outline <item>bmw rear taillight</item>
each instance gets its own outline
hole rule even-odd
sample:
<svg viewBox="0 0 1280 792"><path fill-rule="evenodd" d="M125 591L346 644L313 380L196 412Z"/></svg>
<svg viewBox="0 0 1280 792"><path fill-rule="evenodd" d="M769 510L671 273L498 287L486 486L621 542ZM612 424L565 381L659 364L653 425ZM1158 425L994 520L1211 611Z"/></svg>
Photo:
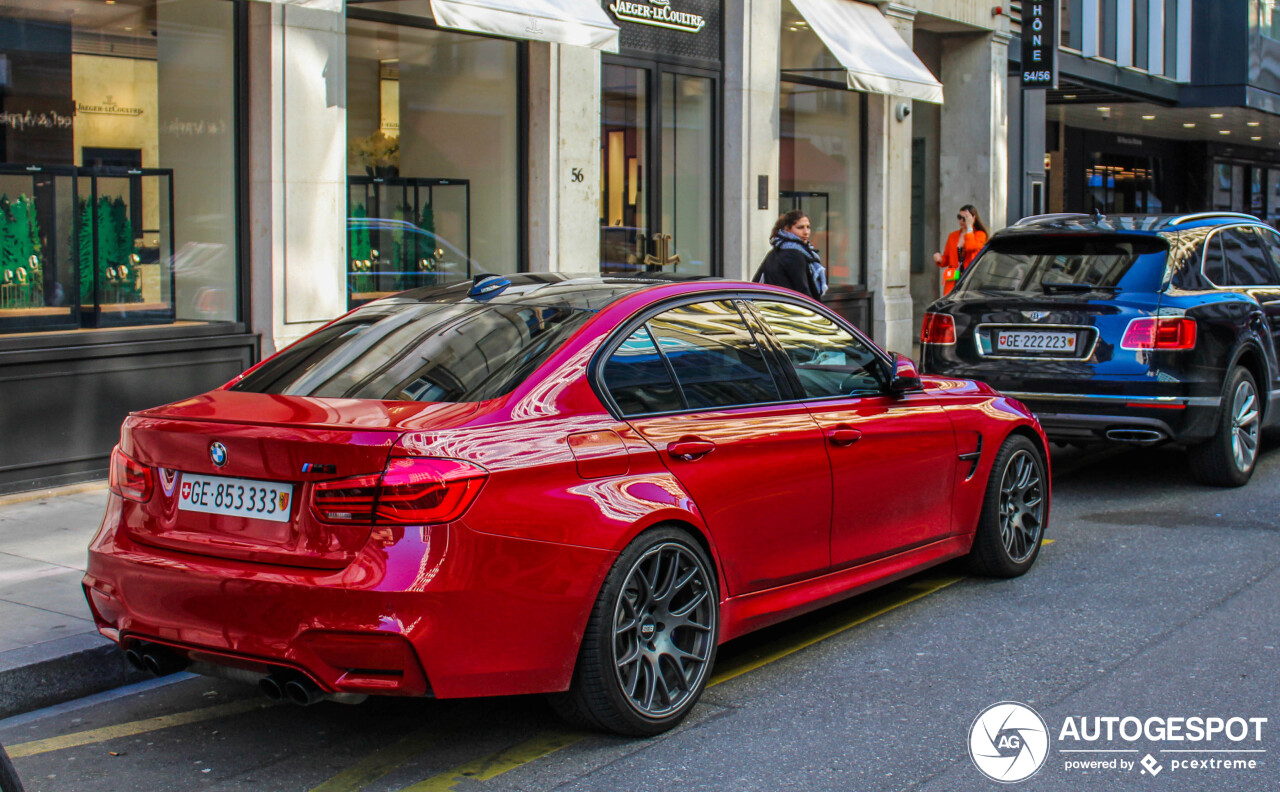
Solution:
<svg viewBox="0 0 1280 792"><path fill-rule="evenodd" d="M138 462L122 452L118 445L112 449L109 471L109 487L112 492L124 498L139 502L147 502L151 498L153 486L152 469Z"/></svg>
<svg viewBox="0 0 1280 792"><path fill-rule="evenodd" d="M321 521L335 523L372 523L375 505L379 488L380 474L371 475L317 483L312 491L313 510Z"/></svg>
<svg viewBox="0 0 1280 792"><path fill-rule="evenodd" d="M931 313L926 313L923 318L920 341L925 344L956 344L955 323L953 317L947 314Z"/></svg>
<svg viewBox="0 0 1280 792"><path fill-rule="evenodd" d="M1131 320L1125 332L1121 345L1124 350L1189 350L1194 348L1196 342L1197 328L1195 320L1187 317L1144 317Z"/></svg>
<svg viewBox="0 0 1280 792"><path fill-rule="evenodd" d="M472 503L488 475L485 469L461 460L425 458L392 458L381 475L373 475L316 483L313 492L313 511L321 521L336 523L372 523L382 525L449 523L461 516Z"/></svg>

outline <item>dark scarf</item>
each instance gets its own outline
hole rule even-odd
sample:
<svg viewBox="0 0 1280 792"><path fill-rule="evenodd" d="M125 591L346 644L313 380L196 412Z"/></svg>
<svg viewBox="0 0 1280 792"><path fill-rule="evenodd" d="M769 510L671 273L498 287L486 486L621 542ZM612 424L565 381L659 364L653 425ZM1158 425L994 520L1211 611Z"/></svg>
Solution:
<svg viewBox="0 0 1280 792"><path fill-rule="evenodd" d="M806 260L809 266L810 274L819 295L825 294L828 287L826 271L821 262L819 251L810 244L789 231L781 230L771 240L771 244L775 250L792 250L800 253Z"/></svg>

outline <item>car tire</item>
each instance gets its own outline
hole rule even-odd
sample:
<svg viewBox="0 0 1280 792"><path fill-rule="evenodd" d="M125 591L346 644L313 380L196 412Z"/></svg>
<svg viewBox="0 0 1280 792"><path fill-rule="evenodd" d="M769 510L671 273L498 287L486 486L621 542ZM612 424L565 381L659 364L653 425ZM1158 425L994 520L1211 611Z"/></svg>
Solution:
<svg viewBox="0 0 1280 792"><path fill-rule="evenodd" d="M1256 382L1248 370L1241 365L1233 368L1227 378L1217 428L1212 439L1187 449L1192 476L1202 484L1226 487L1240 487L1248 482L1256 465L1260 442L1261 403Z"/></svg>
<svg viewBox="0 0 1280 792"><path fill-rule="evenodd" d="M632 736L652 736L666 731L680 723L695 706L705 686L715 659L719 626L719 606L716 570L700 545L686 531L672 527L659 527L643 533L625 548L611 568L588 619L569 691L549 698L554 709L568 721L581 726Z"/></svg>
<svg viewBox="0 0 1280 792"><path fill-rule="evenodd" d="M1043 450L1023 434L1014 434L1007 438L998 451L988 479L985 496L969 558L970 567L979 574L1007 578L1022 575L1033 565L1038 556L1047 522L1049 484Z"/></svg>

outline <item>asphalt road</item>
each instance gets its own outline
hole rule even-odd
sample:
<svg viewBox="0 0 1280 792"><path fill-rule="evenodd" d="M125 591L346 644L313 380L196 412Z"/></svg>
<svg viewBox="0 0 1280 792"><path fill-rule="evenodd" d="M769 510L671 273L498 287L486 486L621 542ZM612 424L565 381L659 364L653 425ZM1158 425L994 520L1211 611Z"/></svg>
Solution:
<svg viewBox="0 0 1280 792"><path fill-rule="evenodd" d="M1250 485L1237 491L1202 488L1190 481L1182 455L1172 450L1055 454L1054 517L1038 565L1024 578L1004 582L969 577L959 565L943 568L728 645L722 650L714 685L681 729L647 741L577 733L565 728L537 697L460 701L371 701L363 705L273 706L244 685L200 678L173 678L0 722L0 735L30 791L273 790L332 792L423 790L987 790L1280 790L1280 449L1272 445ZM984 708L1008 700L1026 703L1043 717L1051 742L1039 773L1011 787L987 780L969 757L969 729ZM1191 740L1059 739L1068 718L1078 727L1107 716L1173 726L1172 718L1255 718L1247 740ZM1193 762L1254 761L1254 769L1192 768ZM1066 764L1082 760L1118 765L1084 770ZM1139 764L1148 754L1156 776Z"/></svg>

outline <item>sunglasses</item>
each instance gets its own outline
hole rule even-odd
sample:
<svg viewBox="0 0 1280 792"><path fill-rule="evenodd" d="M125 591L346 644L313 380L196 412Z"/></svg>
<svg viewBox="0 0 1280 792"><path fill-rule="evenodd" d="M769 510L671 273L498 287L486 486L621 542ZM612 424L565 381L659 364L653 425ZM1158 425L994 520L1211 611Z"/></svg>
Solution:
<svg viewBox="0 0 1280 792"><path fill-rule="evenodd" d="M962 214L958 214L956 219L963 221L965 220L965 216Z"/></svg>

